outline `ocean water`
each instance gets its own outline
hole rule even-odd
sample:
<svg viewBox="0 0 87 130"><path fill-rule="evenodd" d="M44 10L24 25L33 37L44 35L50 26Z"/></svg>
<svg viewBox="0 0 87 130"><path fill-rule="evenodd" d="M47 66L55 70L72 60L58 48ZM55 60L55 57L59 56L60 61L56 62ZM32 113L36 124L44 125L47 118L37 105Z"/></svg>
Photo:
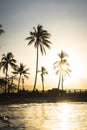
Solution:
<svg viewBox="0 0 87 130"><path fill-rule="evenodd" d="M87 130L87 103L83 103L79 102L81 103L39 103L41 104L35 103L26 104L12 105L4 105L0 106L0 130Z"/></svg>

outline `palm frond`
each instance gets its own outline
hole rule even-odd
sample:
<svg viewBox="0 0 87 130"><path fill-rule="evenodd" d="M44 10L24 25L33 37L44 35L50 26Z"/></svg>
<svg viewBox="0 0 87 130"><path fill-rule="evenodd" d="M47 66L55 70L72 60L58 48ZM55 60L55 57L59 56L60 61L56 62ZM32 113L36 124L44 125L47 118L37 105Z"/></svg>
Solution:
<svg viewBox="0 0 87 130"><path fill-rule="evenodd" d="M11 72L14 74L18 74L18 72L14 71L16 72Z"/></svg>
<svg viewBox="0 0 87 130"><path fill-rule="evenodd" d="M3 32L4 34L4 29L3 31L2 26L0 23L0 36Z"/></svg>
<svg viewBox="0 0 87 130"><path fill-rule="evenodd" d="M32 39L28 42L28 45L30 45L36 40L34 38Z"/></svg>
<svg viewBox="0 0 87 130"><path fill-rule="evenodd" d="M55 74L57 75L59 72L59 70L57 70Z"/></svg>
<svg viewBox="0 0 87 130"><path fill-rule="evenodd" d="M43 46L43 51L46 56L46 51L44 47Z"/></svg>
<svg viewBox="0 0 87 130"><path fill-rule="evenodd" d="M55 65L59 63L59 61L56 61L56 63L55 61L53 65Z"/></svg>
<svg viewBox="0 0 87 130"><path fill-rule="evenodd" d="M44 51L43 53L43 47L40 43L40 49L43 56Z"/></svg>
<svg viewBox="0 0 87 130"><path fill-rule="evenodd" d="M43 72L44 75L49 73L46 71Z"/></svg>
<svg viewBox="0 0 87 130"><path fill-rule="evenodd" d="M69 71L65 70L65 73L69 76L70 76Z"/></svg>
<svg viewBox="0 0 87 130"><path fill-rule="evenodd" d="M25 74L24 75L24 76L24 77L28 78L30 77Z"/></svg>
<svg viewBox="0 0 87 130"><path fill-rule="evenodd" d="M43 40L43 44L41 45L43 45L50 49L51 48L49 44Z"/></svg>
<svg viewBox="0 0 87 130"><path fill-rule="evenodd" d="M43 29L43 26L38 24L37 28L33 27L33 31L30 31L30 37L27 37L26 40L29 40L28 45L31 45L32 43L34 43L34 47L37 48L37 46L39 46L42 54L46 54L45 47L46 47L50 49L50 44L52 43L48 40L50 36L50 33L47 32L46 30ZM44 46L45 46L45 47Z"/></svg>
<svg viewBox="0 0 87 130"><path fill-rule="evenodd" d="M4 31L3 29L0 29L0 35L5 32Z"/></svg>

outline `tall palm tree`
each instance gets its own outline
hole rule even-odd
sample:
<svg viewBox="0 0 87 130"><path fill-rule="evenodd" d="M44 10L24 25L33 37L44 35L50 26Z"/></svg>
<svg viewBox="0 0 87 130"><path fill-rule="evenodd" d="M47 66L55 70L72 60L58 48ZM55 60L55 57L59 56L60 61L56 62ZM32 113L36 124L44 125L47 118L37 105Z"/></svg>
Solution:
<svg viewBox="0 0 87 130"><path fill-rule="evenodd" d="M38 61L39 49L39 47L42 55L45 54L46 54L45 46L46 47L50 49L50 46L51 42L49 40L50 36L50 32L49 34L48 31L43 29L43 26L39 25L38 24L37 28L33 27L33 30L34 31L30 32L30 36L25 39L28 40L29 40L28 45L32 45L30 44L34 43L34 46L37 50L36 67L36 70L35 79L33 91L34 91L36 87L37 77L38 65Z"/></svg>
<svg viewBox="0 0 87 130"><path fill-rule="evenodd" d="M60 60L55 62L54 65L55 70L56 68L56 74L59 74L59 78L58 87L58 91L61 84L61 86L63 91L63 83L66 76L67 74L68 76L71 71L68 67L69 67L69 62L68 64L67 59L64 58L68 56L68 54L67 54L63 51L60 52L62 53L58 53L58 55L60 59Z"/></svg>
<svg viewBox="0 0 87 130"><path fill-rule="evenodd" d="M37 71L41 73L41 78L42 82L43 94L44 92L44 75L47 74L48 74L48 73L43 65L41 68L41 70Z"/></svg>
<svg viewBox="0 0 87 130"><path fill-rule="evenodd" d="M21 79L23 79L23 76L27 78L28 78L28 74L31 74L27 72L29 71L29 68L25 68L26 66L21 63L20 62L20 66L15 68L15 71L11 73L18 75L19 75L18 86L18 91L19 93L20 83Z"/></svg>
<svg viewBox="0 0 87 130"><path fill-rule="evenodd" d="M8 52L10 53L5 54L7 55L3 54L2 57L0 64L0 69L3 68L3 73L5 73L5 77L7 81L8 75L8 69L10 65L14 70L16 66L16 60L14 58L14 54L13 56L12 52ZM5 93L6 91L6 85L5 87Z"/></svg>
<svg viewBox="0 0 87 130"><path fill-rule="evenodd" d="M0 23L0 36L3 32L4 34L4 29L3 31L2 26Z"/></svg>

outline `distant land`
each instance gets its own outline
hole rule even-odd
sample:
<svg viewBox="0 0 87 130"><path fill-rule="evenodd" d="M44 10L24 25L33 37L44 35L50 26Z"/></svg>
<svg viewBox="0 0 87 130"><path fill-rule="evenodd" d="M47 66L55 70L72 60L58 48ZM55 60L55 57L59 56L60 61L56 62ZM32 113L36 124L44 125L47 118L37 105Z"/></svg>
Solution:
<svg viewBox="0 0 87 130"><path fill-rule="evenodd" d="M44 93L41 91L35 91L35 92L23 90L18 93L8 93L10 94L6 93L6 94L4 93L0 94L0 105L18 104L34 103L50 103L54 102L52 103L61 102L87 102L87 90L78 90L80 89L74 90L63 91L61 90L54 89L46 91Z"/></svg>

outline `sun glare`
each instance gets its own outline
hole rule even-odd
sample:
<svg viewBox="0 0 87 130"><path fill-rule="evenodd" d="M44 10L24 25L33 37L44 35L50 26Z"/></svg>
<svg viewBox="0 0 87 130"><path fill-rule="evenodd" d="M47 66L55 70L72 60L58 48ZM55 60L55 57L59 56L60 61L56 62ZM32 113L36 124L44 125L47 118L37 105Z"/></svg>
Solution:
<svg viewBox="0 0 87 130"><path fill-rule="evenodd" d="M61 125L62 130L67 130L68 123L68 119L67 121L70 111L69 104L68 103L64 103L62 104L61 105L61 117L60 117L62 121L62 127Z"/></svg>
<svg viewBox="0 0 87 130"><path fill-rule="evenodd" d="M70 66L68 68L72 71L68 74L70 74L70 76L66 75L66 78L64 80L64 86L65 90L67 88L73 88L73 86L76 87L76 85L79 81L80 78L83 78L84 74L83 75L83 70L84 66L83 68L83 63L82 63L80 54L77 53L77 52L70 50L64 50L64 53L65 51L68 55L67 60ZM55 70L53 66L54 62L58 61L59 60L58 56L58 52L61 52L61 50L58 51L54 49L54 51L53 49L50 53L48 52L46 56L44 56L40 57L39 64L39 68L41 68L41 66L44 66L48 72L48 75L45 76L45 85L47 85L46 88L49 86L52 87L57 87L58 85L58 75L55 74L56 71ZM66 69L65 65L64 67L63 65L63 69Z"/></svg>

